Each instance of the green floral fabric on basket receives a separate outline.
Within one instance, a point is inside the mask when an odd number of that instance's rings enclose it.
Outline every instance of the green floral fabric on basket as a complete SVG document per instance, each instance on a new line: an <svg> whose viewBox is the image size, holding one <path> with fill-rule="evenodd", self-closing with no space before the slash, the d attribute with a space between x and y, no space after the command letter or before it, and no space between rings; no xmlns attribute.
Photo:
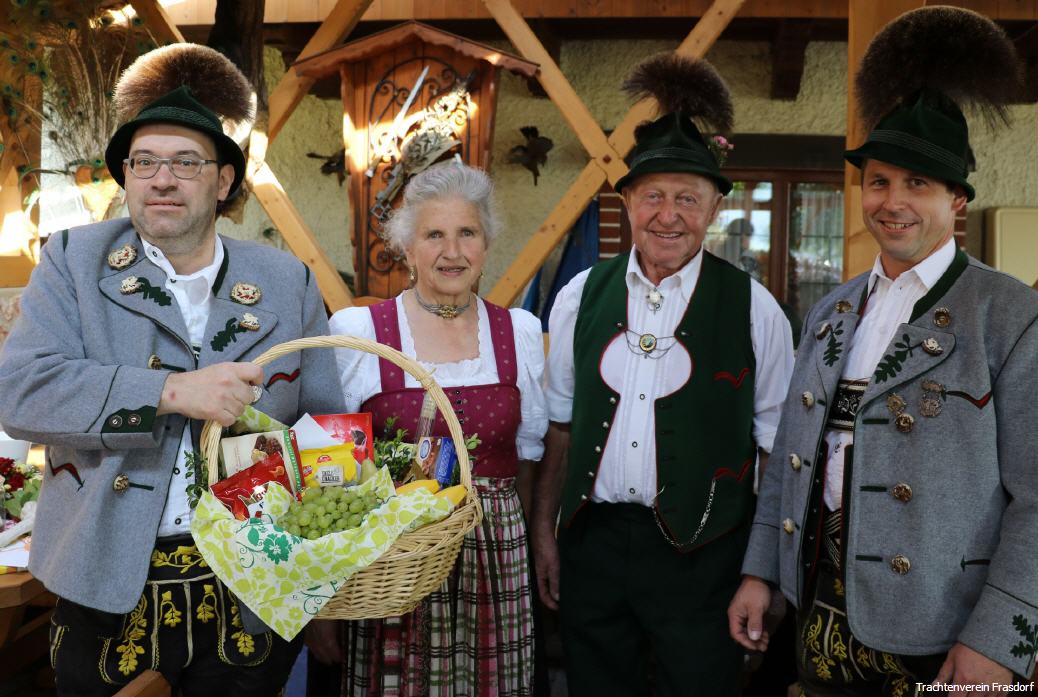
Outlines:
<svg viewBox="0 0 1038 697"><path fill-rule="evenodd" d="M224 505L208 491L203 492L190 528L199 550L216 575L247 606L285 640L292 640L353 574L377 560L401 534L446 517L455 506L448 500L419 489L404 496L396 496L391 477L384 467L357 489L362 494L373 491L386 502L366 515L360 527L310 540L292 535L278 526L276 521L288 511L293 496L279 484L269 484L265 501L265 516L244 521L236 520Z"/></svg>

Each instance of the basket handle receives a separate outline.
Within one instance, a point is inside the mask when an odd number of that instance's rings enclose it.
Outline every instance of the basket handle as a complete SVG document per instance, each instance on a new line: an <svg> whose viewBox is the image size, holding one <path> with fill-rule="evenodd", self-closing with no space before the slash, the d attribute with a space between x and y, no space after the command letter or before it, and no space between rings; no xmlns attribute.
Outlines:
<svg viewBox="0 0 1038 697"><path fill-rule="evenodd" d="M448 398L429 372L416 361L397 350L372 340L343 335L333 335L297 339L279 344L269 349L252 361L255 365L263 366L281 357L302 349L313 348L349 348L374 354L392 362L414 377L431 396L439 411L443 416L456 448L461 481L472 496L471 466L463 432ZM204 424L200 438L200 444L206 459L209 485L213 485L218 479L219 445L222 429L218 422L210 420Z"/></svg>

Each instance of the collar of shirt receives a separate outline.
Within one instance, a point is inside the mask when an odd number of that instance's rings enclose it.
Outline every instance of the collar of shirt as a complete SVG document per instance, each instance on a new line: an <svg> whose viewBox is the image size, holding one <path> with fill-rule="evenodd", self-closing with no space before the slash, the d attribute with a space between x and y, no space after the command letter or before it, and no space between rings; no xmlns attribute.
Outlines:
<svg viewBox="0 0 1038 697"><path fill-rule="evenodd" d="M939 249L904 273L912 273L925 287L928 292L937 282L950 266L954 258L957 246L953 236ZM877 254L869 281L869 288L874 290L880 279L892 284L895 279L891 279L886 275L881 262L881 258Z"/></svg>
<svg viewBox="0 0 1038 697"><path fill-rule="evenodd" d="M703 254L702 246L695 256L676 273L663 279L658 285L653 283L649 280L640 266L637 257L639 253L636 248L632 248L629 259L625 278L629 292L635 292L639 282L650 289L657 288L664 290L678 285L685 304L690 301L698 280L702 264Z"/></svg>
<svg viewBox="0 0 1038 697"><path fill-rule="evenodd" d="M208 299L225 256L223 244L218 234L215 238L215 246L213 262L200 270L188 275L177 274L175 270L161 249L141 238L146 258L164 272L170 281L185 289L187 298L193 304L201 304Z"/></svg>

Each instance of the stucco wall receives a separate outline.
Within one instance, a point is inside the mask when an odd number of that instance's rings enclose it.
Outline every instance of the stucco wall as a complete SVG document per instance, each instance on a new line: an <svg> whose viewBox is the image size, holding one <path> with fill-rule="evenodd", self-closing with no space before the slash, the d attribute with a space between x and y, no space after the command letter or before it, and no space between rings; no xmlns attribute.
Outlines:
<svg viewBox="0 0 1038 697"><path fill-rule="evenodd" d="M491 288L587 162L585 151L549 99L532 97L524 80L504 71L501 75L492 168L505 224L488 260L483 288ZM720 41L707 55L728 83L734 97L737 132L841 135L846 126L846 43L816 42L809 44L800 94L796 101L780 102L769 99L771 76L770 46L766 43ZM328 155L341 147L341 107L338 100L320 100L309 96L304 99L270 149L267 160L336 267L352 273L351 249L348 237L347 187L339 187L334 177L319 174L320 161L306 158L308 150ZM1015 127L996 136L977 123L973 138L979 168L975 178L978 197L970 206L970 249L979 253L981 216L984 207L1038 205L1038 177L1030 176L1038 157L1038 142L1031 136L1038 126L1038 106L1014 107ZM672 41L565 41L561 47L560 66L602 127L609 130L621 120L631 103L619 92L619 83L635 63L656 52L674 48ZM533 124L556 143L536 187L530 171L506 163L508 150L524 141L518 128ZM259 204L250 200L242 226L221 223L220 230L235 237L262 239L262 230L272 225ZM267 82L273 87L285 70L277 51L267 50Z"/></svg>

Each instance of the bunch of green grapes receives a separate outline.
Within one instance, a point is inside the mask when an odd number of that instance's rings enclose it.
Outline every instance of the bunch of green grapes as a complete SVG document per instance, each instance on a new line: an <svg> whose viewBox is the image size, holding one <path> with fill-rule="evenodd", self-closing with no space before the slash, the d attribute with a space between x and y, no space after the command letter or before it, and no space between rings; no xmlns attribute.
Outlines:
<svg viewBox="0 0 1038 697"><path fill-rule="evenodd" d="M379 506L382 502L373 491L363 495L357 492L357 487L344 488L337 486L307 488L303 493L301 501L293 501L288 511L278 522L279 526L292 535L314 540L328 533L343 531L359 527L367 513Z"/></svg>

